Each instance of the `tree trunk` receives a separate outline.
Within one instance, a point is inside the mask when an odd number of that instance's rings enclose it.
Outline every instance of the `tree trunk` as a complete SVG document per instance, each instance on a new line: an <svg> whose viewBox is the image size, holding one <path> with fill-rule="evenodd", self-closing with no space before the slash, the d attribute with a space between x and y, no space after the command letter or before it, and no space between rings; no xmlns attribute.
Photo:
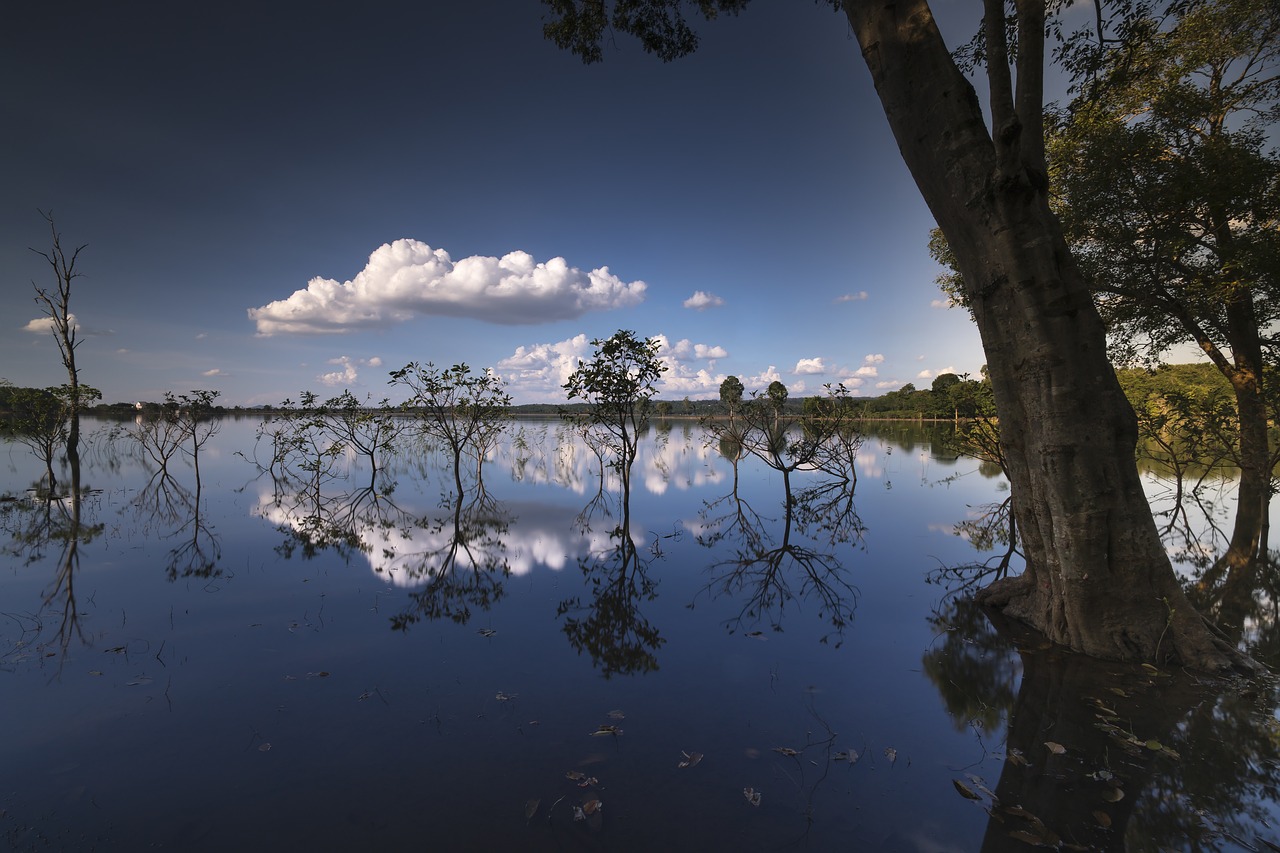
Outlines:
<svg viewBox="0 0 1280 853"><path fill-rule="evenodd" d="M988 0L988 17L998 21L987 41L994 135L988 132L976 93L952 61L925 0L850 0L844 5L905 161L955 255L982 339L1001 426L1001 439L1027 565L1022 576L997 581L984 591L986 602L1036 627L1054 641L1095 656L1118 659L1172 661L1208 670L1223 670L1244 659L1214 635L1184 597L1160 542L1135 463L1136 422L1106 357L1105 330L1048 204L1042 128L1043 1L1019 0L1019 71L1015 90L1004 53L1001 0Z"/></svg>

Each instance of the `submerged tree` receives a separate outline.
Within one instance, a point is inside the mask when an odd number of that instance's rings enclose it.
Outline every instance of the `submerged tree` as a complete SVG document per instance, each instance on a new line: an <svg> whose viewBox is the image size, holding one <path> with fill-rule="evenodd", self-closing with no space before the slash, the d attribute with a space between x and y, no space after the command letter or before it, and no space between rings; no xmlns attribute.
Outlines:
<svg viewBox="0 0 1280 853"><path fill-rule="evenodd" d="M597 350L590 361L581 361L563 387L570 401L581 400L589 405L588 426L613 455L611 466L619 473L623 494L629 494L631 469L636 455L638 439L643 425L647 422L652 398L656 392L656 383L666 368L658 357L660 344L656 338L638 339L632 331L620 330L606 340L596 339L591 342Z"/></svg>
<svg viewBox="0 0 1280 853"><path fill-rule="evenodd" d="M463 493L461 459L464 452L474 453L476 459L478 480L485 456L508 419L511 399L501 378L491 370L475 373L464 362L446 369L412 362L391 374L390 384L406 388L410 393L403 407L417 416L422 434L445 444L451 455L457 493Z"/></svg>
<svg viewBox="0 0 1280 853"><path fill-rule="evenodd" d="M985 591L987 601L1043 630L1051 639L1098 656L1133 659L1171 659L1217 671L1243 660L1206 626L1179 589L1143 494L1134 459L1136 424L1107 358L1104 326L1049 205L1043 118L1046 0L1016 0L1014 18L1007 20L1004 0L984 0L983 56L987 72L990 130L975 91L943 40L926 0L848 0L833 3L851 26L904 159L954 253L986 353L1027 567L1021 576L999 580ZM600 61L606 31L636 34L644 48L669 61L696 50L697 39L677 0L545 0L555 13L543 33L588 61ZM697 6L705 18L745 8L746 0L707 0Z"/></svg>

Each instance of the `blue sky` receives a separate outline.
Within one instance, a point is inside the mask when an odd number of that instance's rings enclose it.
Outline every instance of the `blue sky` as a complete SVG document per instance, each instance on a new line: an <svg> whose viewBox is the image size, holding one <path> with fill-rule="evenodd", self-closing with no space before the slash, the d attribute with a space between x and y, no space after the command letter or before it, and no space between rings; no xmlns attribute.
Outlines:
<svg viewBox="0 0 1280 853"><path fill-rule="evenodd" d="M278 403L304 389L387 396L387 373L412 360L495 368L518 402L561 401L564 376L598 339L623 328L664 339L669 367L661 397L713 397L726 374L738 375L750 391L778 378L800 395L842 380L858 394L874 395L951 370L976 374L984 360L976 331L963 310L945 308L926 246L932 219L904 168L845 20L822 4L758 0L741 15L702 26L698 53L665 66L623 35L605 47L605 63L588 67L541 37L543 7L537 1L375 3L340 6L231 3L195 8L161 4L18 4L0 35L1 170L0 224L0 376L18 385L56 385L65 379L52 338L38 324L32 284L54 284L36 249L48 249L48 229L37 210L52 210L66 246L84 245L71 305L82 329L81 375L110 401L157 400L167 391L218 390L227 404ZM973 4L943 3L938 14L959 40L977 23L947 13Z"/></svg>

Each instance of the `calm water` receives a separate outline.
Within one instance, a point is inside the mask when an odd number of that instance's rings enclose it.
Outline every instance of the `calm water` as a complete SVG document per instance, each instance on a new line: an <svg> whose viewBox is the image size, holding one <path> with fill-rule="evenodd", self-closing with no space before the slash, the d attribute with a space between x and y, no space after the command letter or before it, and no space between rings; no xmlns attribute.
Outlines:
<svg viewBox="0 0 1280 853"><path fill-rule="evenodd" d="M0 586L0 848L22 850L877 850L910 851L1025 850L1035 843L1067 849L1279 849L1280 733L1273 690L1256 686L1209 689L1184 675L1092 663L1001 634L957 591L937 582L940 568L986 558L953 532L955 523L1007 495L1006 485L915 431L866 439L857 456L857 488L786 510L781 475L752 460L734 466L690 423L647 433L634 469L627 537L616 480L578 436L554 421L517 422L458 498L444 458L407 450L374 478L359 457L340 460L316 493L274 478L254 464L256 420L225 420L201 453L199 490L191 464L174 459L166 476L143 464L128 437L110 443L98 432L85 453L78 535L70 548L71 503L4 502ZM6 447L3 491L22 498L42 470L23 445ZM1267 637L1276 620L1264 612L1252 616L1246 637ZM819 485L816 475L797 473L797 487Z"/></svg>

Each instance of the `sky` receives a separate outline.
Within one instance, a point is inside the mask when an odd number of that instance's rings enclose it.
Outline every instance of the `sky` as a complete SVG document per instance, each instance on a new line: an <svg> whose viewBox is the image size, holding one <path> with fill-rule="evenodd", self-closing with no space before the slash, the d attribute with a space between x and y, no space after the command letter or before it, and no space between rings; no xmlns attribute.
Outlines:
<svg viewBox="0 0 1280 853"><path fill-rule="evenodd" d="M70 304L80 329L79 373L110 402L132 402L208 388L226 405L277 404L306 390L398 401L387 374L412 361L495 370L517 403L564 401L561 385L597 340L623 329L662 340L662 399L713 398L726 375L737 375L751 393L779 379L798 397L841 381L856 395L873 396L949 372L977 374L984 361L977 332L964 309L948 308L926 247L932 218L904 167L846 21L823 3L757 0L740 15L700 25L701 47L690 57L665 65L623 34L605 44L605 62L588 67L541 36L545 8L536 0L365 2L357 4L222 3L196 7L149 2L105 4L78 1L15 5L0 33L0 322L0 378L21 386L60 385L66 374L32 288L56 286L45 260L51 233L40 212L51 210L66 250L82 246ZM945 34L958 43L977 26L971 2L937 3Z"/></svg>

